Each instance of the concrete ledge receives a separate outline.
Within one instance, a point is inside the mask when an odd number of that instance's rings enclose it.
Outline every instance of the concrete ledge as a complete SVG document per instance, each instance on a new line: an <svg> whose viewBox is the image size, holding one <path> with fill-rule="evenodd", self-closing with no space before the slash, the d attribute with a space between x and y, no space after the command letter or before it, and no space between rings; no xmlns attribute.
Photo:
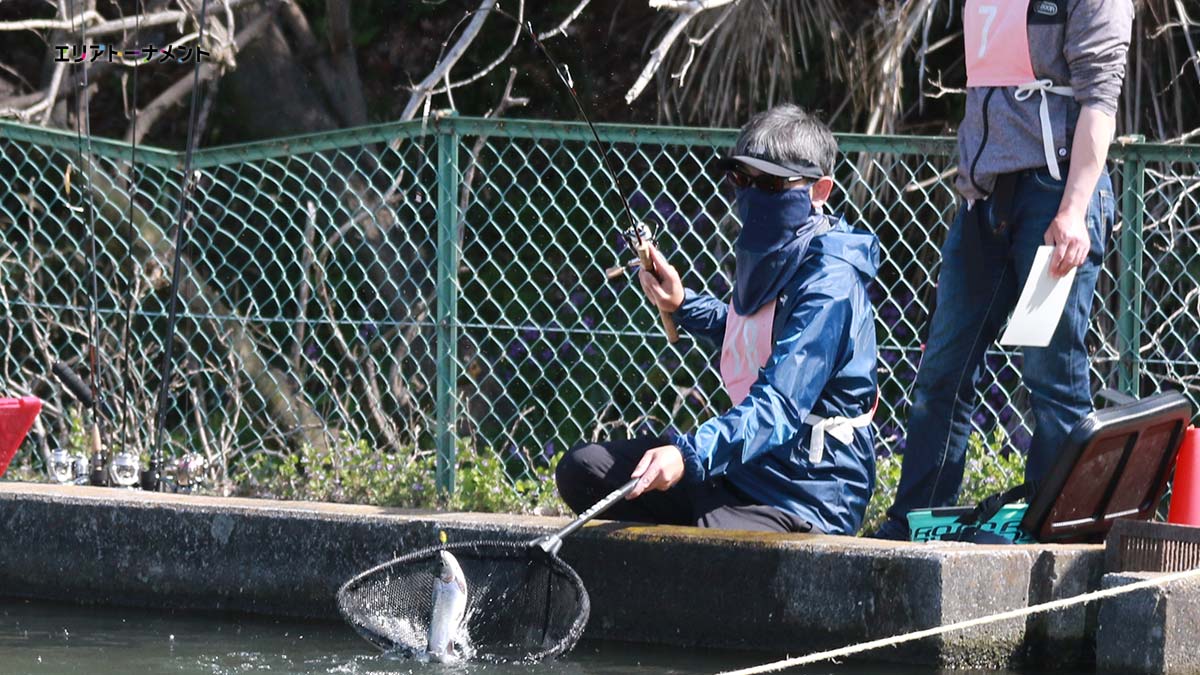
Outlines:
<svg viewBox="0 0 1200 675"><path fill-rule="evenodd" d="M1101 604L1097 637L1097 670L1135 674L1200 675L1200 649L1196 648L1200 626L1200 580L1174 582L1169 586L1143 589L1104 600ZM1107 573L1103 579L1103 588L1111 588L1159 576L1155 573Z"/></svg>
<svg viewBox="0 0 1200 675"><path fill-rule="evenodd" d="M1104 562L1101 546L993 547L962 544L897 544L843 537L755 534L600 522L567 539L560 555L580 573L593 600L589 637L676 645L763 649L802 653L918 630L1095 589ZM566 519L409 511L362 506L213 498L42 484L0 483L0 595L146 607L214 609L298 617L337 619L333 595L342 582L359 571L412 549L436 544L440 529L453 541L476 539L528 540L566 523ZM1006 622L871 654L872 658L957 667L1000 667L1031 664L1078 665L1091 659L1094 615L1084 610Z"/></svg>

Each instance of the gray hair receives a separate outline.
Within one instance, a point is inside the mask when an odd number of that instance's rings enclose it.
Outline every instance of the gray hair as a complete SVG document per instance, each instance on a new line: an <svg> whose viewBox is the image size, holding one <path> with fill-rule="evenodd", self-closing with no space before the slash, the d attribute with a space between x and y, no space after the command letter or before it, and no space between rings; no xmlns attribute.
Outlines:
<svg viewBox="0 0 1200 675"><path fill-rule="evenodd" d="M783 104L755 115L743 126L737 139L733 155L754 155L769 160L797 163L812 162L826 175L832 175L838 150L837 143L828 127L821 121L798 106L791 104Z"/></svg>

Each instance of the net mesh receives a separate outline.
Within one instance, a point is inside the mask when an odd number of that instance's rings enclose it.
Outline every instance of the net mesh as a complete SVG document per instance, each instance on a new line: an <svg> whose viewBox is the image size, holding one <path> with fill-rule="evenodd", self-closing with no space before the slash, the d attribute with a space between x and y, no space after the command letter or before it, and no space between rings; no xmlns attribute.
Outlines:
<svg viewBox="0 0 1200 675"><path fill-rule="evenodd" d="M415 551L363 572L346 583L338 592L338 606L344 618L367 640L385 651L413 655L425 652L433 606L433 582L440 565L439 551L450 551L459 562L467 582L468 596L465 620L473 658L500 661L532 661L557 656L571 650L581 635L590 613L590 600L578 574L562 560L524 542L483 541L438 546Z"/></svg>

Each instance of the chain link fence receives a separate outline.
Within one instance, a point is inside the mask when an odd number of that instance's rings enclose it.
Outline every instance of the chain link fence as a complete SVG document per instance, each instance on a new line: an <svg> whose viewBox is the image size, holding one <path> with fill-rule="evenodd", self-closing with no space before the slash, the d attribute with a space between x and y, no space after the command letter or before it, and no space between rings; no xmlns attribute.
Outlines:
<svg viewBox="0 0 1200 675"><path fill-rule="evenodd" d="M452 487L458 448L496 455L512 480L529 477L576 441L690 426L729 407L710 350L686 337L671 347L631 276L610 280L605 271L631 259L618 233L623 221L619 196L584 125L449 117L206 150L196 153L186 211L182 311L166 421L167 455L199 450L230 475L260 457L361 441L396 458L436 457L438 485ZM182 182L182 154L0 122L0 375L6 395L38 394L47 406L33 436L43 455L78 432L48 365L57 358L88 371L89 313L97 315L97 373L112 414L111 443L146 453L152 435L173 248L169 234ZM1099 287L1091 335L1094 384L1146 394L1161 388L1200 389L1200 255L1200 147L1128 142L1112 148L1118 222ZM884 262L872 292L878 314L881 400L876 419L881 455L903 449L907 398L918 366L943 237L954 213L952 139L842 135L834 210L878 234ZM693 289L728 297L735 224L731 190L708 166L735 138L732 130L600 125L600 131L635 213L654 223L660 245ZM1026 394L1019 384L1019 352L996 349L987 353L982 398L972 420L977 432L1019 451L1030 441ZM95 219L97 254L92 261L89 216Z"/></svg>

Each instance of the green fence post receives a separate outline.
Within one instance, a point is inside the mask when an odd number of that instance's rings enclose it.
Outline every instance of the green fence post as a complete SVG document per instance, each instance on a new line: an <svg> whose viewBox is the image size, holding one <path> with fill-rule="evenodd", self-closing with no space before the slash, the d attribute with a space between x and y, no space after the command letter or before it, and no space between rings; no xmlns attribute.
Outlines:
<svg viewBox="0 0 1200 675"><path fill-rule="evenodd" d="M437 345L436 444L437 448L436 479L438 489L448 496L453 492L455 480L456 450L458 356L457 352L458 326L457 318L459 253L457 239L459 174L458 154L459 134L452 124L445 129L439 128L437 132L437 169L438 173L436 282L437 290Z"/></svg>
<svg viewBox="0 0 1200 675"><path fill-rule="evenodd" d="M1119 366L1119 389L1130 396L1139 396L1141 369L1140 349L1143 330L1142 306L1143 292L1144 213L1145 161L1136 146L1144 140L1138 136L1131 146L1122 169L1122 197L1121 262L1118 281L1119 295L1118 336Z"/></svg>

